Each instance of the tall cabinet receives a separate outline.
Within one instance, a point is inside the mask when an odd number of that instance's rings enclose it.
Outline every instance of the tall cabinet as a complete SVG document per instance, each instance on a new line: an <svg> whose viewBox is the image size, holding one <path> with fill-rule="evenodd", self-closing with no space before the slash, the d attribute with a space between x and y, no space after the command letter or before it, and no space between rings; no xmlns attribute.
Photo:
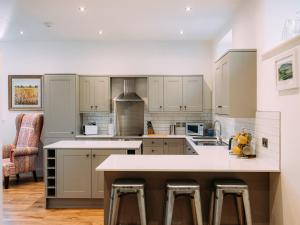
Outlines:
<svg viewBox="0 0 300 225"><path fill-rule="evenodd" d="M215 113L237 118L250 118L255 117L256 110L257 80L257 61L256 50L230 50L219 59L215 64L215 89L214 93L215 95Z"/></svg>
<svg viewBox="0 0 300 225"><path fill-rule="evenodd" d="M45 116L44 130L45 144L49 144L56 141L64 139L72 139L75 137L76 129L76 122L77 118L76 109L77 105L76 98L77 100L76 85L76 75L45 75L44 80L44 112Z"/></svg>

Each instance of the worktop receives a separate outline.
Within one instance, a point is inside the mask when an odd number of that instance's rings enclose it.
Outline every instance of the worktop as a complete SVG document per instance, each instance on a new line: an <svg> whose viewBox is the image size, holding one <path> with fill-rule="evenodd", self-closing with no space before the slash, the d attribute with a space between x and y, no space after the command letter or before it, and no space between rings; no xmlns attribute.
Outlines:
<svg viewBox="0 0 300 225"><path fill-rule="evenodd" d="M44 145L44 149L109 149L107 150L116 149L140 149L141 145L142 145L142 141L122 141L118 140L114 141L113 140L105 141L106 140L100 141L88 141L73 140L69 141L61 141L45 146Z"/></svg>
<svg viewBox="0 0 300 225"><path fill-rule="evenodd" d="M76 138L79 139L141 139L152 138L159 139L163 138L167 139L168 138L173 139L175 138L184 139L189 136L183 135L175 135L161 134L157 134L138 136L118 136L102 134L94 135L87 135L79 134L81 135L76 135Z"/></svg>

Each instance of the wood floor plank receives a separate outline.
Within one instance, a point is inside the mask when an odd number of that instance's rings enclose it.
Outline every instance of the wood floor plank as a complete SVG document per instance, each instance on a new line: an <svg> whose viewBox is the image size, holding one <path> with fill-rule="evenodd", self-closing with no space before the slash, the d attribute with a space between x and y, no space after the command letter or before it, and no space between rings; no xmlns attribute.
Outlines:
<svg viewBox="0 0 300 225"><path fill-rule="evenodd" d="M103 209L47 209L49 210L44 209L44 185L43 181L33 182L29 179L20 179L20 183L18 184L11 182L9 189L5 189L3 195L3 225L104 225L104 213Z"/></svg>

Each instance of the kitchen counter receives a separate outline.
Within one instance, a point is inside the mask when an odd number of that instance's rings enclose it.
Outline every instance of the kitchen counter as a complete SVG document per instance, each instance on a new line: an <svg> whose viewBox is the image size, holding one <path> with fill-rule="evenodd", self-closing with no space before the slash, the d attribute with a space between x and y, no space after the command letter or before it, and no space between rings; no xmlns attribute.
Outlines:
<svg viewBox="0 0 300 225"><path fill-rule="evenodd" d="M82 135L76 135L76 137L74 138L81 139L137 139L154 138L159 138L157 139L164 138L171 138L169 139L175 138L184 139L189 136L183 135L176 135L158 134L149 135L137 136L123 136L105 135L86 135L80 134Z"/></svg>
<svg viewBox="0 0 300 225"><path fill-rule="evenodd" d="M44 146L44 149L105 149L109 150L114 149L140 149L141 145L142 145L142 141L119 141L121 140L115 141L111 141L113 140L107 141L82 141L76 140L74 141L60 141L50 145Z"/></svg>

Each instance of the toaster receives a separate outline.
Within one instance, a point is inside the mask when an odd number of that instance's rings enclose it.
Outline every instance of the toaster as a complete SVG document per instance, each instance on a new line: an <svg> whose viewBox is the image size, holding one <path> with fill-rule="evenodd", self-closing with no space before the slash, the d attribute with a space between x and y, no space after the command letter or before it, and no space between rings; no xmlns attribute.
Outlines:
<svg viewBox="0 0 300 225"><path fill-rule="evenodd" d="M84 135L97 135L98 133L98 129L97 125L84 125L83 127L83 131Z"/></svg>

